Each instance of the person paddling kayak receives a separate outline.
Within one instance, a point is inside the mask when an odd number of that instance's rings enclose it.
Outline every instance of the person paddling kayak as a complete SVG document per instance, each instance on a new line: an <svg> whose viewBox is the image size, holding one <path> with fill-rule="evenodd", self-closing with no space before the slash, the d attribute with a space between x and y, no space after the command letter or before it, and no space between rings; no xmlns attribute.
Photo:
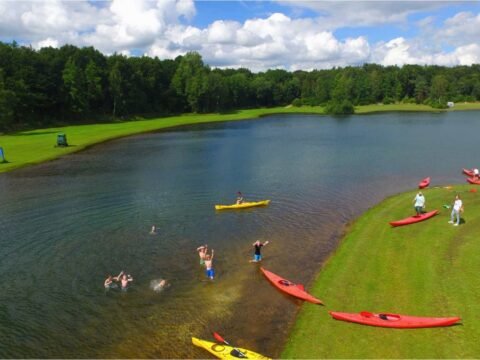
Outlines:
<svg viewBox="0 0 480 360"><path fill-rule="evenodd" d="M422 193L423 192L419 191L413 200L416 213L417 216L419 216L425 211L423 211L425 207L425 198Z"/></svg>
<svg viewBox="0 0 480 360"><path fill-rule="evenodd" d="M241 192L237 192L237 195L236 204L241 204L245 201L244 200L243 196Z"/></svg>
<svg viewBox="0 0 480 360"><path fill-rule="evenodd" d="M256 242L251 245L254 246L255 250L254 251L254 259L252 260L249 261L251 262L260 262L262 259L261 252L261 248L269 243L269 241L264 242L266 243L261 243L258 239Z"/></svg>

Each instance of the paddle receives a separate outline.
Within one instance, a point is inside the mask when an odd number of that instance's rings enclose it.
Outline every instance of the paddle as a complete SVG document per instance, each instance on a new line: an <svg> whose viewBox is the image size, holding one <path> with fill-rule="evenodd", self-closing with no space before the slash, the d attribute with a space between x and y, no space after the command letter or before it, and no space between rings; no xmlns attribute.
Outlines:
<svg viewBox="0 0 480 360"><path fill-rule="evenodd" d="M225 343L226 345L230 345L221 335L216 332L213 332L213 335L217 341ZM237 348L234 347L234 350L237 351L240 356L239 357L247 358L248 357Z"/></svg>

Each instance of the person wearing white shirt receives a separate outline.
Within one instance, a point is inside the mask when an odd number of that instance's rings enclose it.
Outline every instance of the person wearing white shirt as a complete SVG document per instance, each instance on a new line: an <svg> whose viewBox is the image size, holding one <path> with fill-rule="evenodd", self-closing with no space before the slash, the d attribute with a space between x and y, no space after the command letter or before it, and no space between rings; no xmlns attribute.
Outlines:
<svg viewBox="0 0 480 360"><path fill-rule="evenodd" d="M478 168L474 168L473 171L473 178L478 180L479 176L479 170Z"/></svg>
<svg viewBox="0 0 480 360"><path fill-rule="evenodd" d="M460 222L460 212L463 212L463 203L459 196L460 195L456 195L451 214L451 220L448 222L456 226L458 226ZM456 222L454 222L454 215L456 218Z"/></svg>
<svg viewBox="0 0 480 360"><path fill-rule="evenodd" d="M420 216L423 212L424 207L425 209L425 198L422 193L421 191L419 192L418 192L413 201L414 201L414 206L416 213L417 216Z"/></svg>

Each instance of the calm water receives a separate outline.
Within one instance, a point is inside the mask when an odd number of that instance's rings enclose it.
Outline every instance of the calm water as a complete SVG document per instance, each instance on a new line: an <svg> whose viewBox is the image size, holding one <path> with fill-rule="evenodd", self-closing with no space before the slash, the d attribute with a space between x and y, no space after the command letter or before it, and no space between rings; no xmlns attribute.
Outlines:
<svg viewBox="0 0 480 360"><path fill-rule="evenodd" d="M207 358L208 354L190 344L191 335L212 340L211 331L216 331L235 344L278 357L300 303L280 294L263 278L257 265L247 262L252 254L252 243L259 238L272 243L264 249L264 266L296 282L310 282L323 261L337 244L346 224L385 196L413 188L423 177L432 176L432 185L464 181L460 169L475 165L478 158L472 147L478 140L480 125L479 112L458 112L443 114L388 114L350 117L341 119L313 116L274 116L260 120L199 126L117 140L50 163L0 175L0 357L151 358ZM214 203L232 203L239 189L250 199L272 199L270 207L234 212L214 212ZM218 276L213 282L206 281L194 248L205 243L215 249L215 266ZM129 291L104 290L103 281L107 273L118 274L122 269L131 273L135 279ZM151 280L169 278L172 286L159 294L150 289ZM159 234L151 237L149 230L152 224L158 225Z"/></svg>

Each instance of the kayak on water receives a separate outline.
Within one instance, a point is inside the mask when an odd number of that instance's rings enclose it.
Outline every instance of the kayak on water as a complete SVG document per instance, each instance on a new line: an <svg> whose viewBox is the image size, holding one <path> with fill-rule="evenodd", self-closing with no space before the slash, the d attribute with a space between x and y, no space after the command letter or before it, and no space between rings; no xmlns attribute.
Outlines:
<svg viewBox="0 0 480 360"><path fill-rule="evenodd" d="M262 200L264 201L252 202L244 202L239 204L225 205L215 205L215 209L217 210L232 209L240 209L253 207L262 206L267 206L270 202L270 200Z"/></svg>
<svg viewBox="0 0 480 360"><path fill-rule="evenodd" d="M480 180L476 180L472 178L467 178L467 181L472 184L479 185L480 185Z"/></svg>
<svg viewBox="0 0 480 360"><path fill-rule="evenodd" d="M269 281L275 286L279 289L286 293L290 295L298 298L315 304L319 304L323 305L323 302L305 291L304 286L300 284L295 284L261 267L260 268Z"/></svg>
<svg viewBox="0 0 480 360"><path fill-rule="evenodd" d="M431 327L450 326L462 319L458 317L446 317L442 318L430 317L419 317L385 313L372 313L364 311L357 313L332 312L329 312L334 319L339 320L373 326L396 328L422 328Z"/></svg>
<svg viewBox="0 0 480 360"><path fill-rule="evenodd" d="M241 358L254 359L271 359L262 355L246 349L235 347L230 346L225 344L220 344L192 337L192 343L197 346L202 348L208 351L215 356L221 359L237 359Z"/></svg>
<svg viewBox="0 0 480 360"><path fill-rule="evenodd" d="M412 216L401 220L395 221L390 222L390 225L394 227L412 224L426 220L434 216L440 212L438 210L434 210L429 212L419 215Z"/></svg>
<svg viewBox="0 0 480 360"><path fill-rule="evenodd" d="M431 178L429 177L428 177L424 179L419 183L419 186L418 184L419 189L423 189L427 187L428 186L429 186Z"/></svg>
<svg viewBox="0 0 480 360"><path fill-rule="evenodd" d="M473 177L474 173L473 170L465 169L464 167L463 172L463 173L470 177Z"/></svg>

